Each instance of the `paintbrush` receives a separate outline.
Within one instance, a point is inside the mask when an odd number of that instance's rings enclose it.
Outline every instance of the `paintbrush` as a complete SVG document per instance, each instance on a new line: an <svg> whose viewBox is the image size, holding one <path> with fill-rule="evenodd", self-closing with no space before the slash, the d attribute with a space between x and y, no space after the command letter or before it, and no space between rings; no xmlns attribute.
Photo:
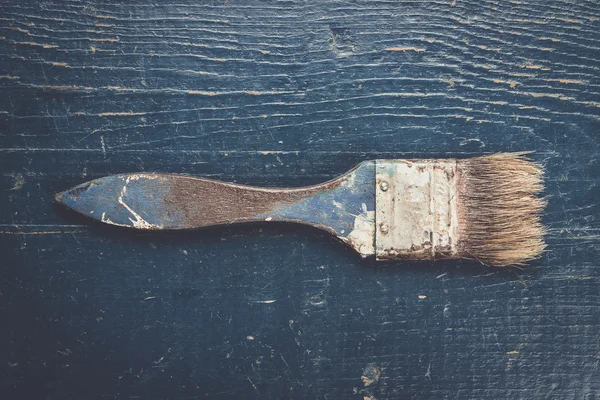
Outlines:
<svg viewBox="0 0 600 400"><path fill-rule="evenodd" d="M144 173L113 175L88 182L56 195L57 201L87 216L109 224L147 230L175 230L254 221L280 221L307 224L327 231L346 243L363 257L374 256L379 260L414 259L422 260L463 258L474 259L492 266L522 265L540 256L545 247L543 238L545 231L540 219L546 201L538 196L543 190L541 167L526 157L525 153L504 153L467 159L429 159L365 161L339 177L318 185L296 188L260 188L176 174Z"/></svg>

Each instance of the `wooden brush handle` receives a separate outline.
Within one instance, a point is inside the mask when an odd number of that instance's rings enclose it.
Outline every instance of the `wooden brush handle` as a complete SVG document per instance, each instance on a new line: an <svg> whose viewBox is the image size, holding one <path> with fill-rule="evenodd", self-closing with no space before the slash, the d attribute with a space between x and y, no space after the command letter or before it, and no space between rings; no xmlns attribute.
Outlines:
<svg viewBox="0 0 600 400"><path fill-rule="evenodd" d="M307 215L315 210L299 209L293 207L303 200L324 193L337 187L343 181L343 177L311 187L291 188L267 188L242 185L180 175L154 174L141 177L135 181L129 180L128 186L136 185L142 188L146 193L155 193L144 201L138 202L147 217L153 217L155 229L190 229L209 226L256 221L307 221ZM123 201L138 201L126 195ZM291 212L278 212L286 209Z"/></svg>
<svg viewBox="0 0 600 400"><path fill-rule="evenodd" d="M110 224L141 229L190 229L208 226L255 221L290 221L312 225L331 232L339 236L345 236L352 230L355 217L368 204L372 211L374 204L373 192L374 178L374 166L370 161L333 180L314 186L298 188L266 188L247 186L188 176L169 174L132 174L114 175L88 182L57 195L56 200L81 213L97 220Z"/></svg>

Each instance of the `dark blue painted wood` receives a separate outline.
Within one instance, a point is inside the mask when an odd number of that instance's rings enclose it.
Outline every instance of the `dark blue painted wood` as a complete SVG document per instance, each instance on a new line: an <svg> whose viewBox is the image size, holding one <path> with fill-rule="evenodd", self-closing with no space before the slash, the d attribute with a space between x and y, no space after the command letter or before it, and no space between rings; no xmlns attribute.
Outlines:
<svg viewBox="0 0 600 400"><path fill-rule="evenodd" d="M600 141L599 6L595 1L490 0L301 2L191 1L136 2L6 1L0 4L0 244L2 279L0 283L0 392L4 398L101 399L261 398L378 399L589 399L600 397L599 356ZM369 159L456 156L535 149L534 158L546 166L548 244L551 252L525 270L488 269L469 261L380 264L359 259L349 248L315 229L281 225L229 227L168 235L133 232L92 223L54 205L53 194L88 180L130 171L181 173L262 186L302 186L326 181Z"/></svg>

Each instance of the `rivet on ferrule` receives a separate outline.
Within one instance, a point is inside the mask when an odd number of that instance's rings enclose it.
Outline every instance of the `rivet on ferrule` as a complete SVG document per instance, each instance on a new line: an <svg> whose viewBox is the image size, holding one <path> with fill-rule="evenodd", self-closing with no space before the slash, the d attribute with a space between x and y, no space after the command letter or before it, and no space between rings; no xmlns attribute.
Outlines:
<svg viewBox="0 0 600 400"><path fill-rule="evenodd" d="M386 234L388 233L389 229L388 225L384 223L383 223L381 224L380 225L380 229L381 233Z"/></svg>
<svg viewBox="0 0 600 400"><path fill-rule="evenodd" d="M389 186L387 182L385 181L384 181L380 183L380 189L385 192L388 190Z"/></svg>

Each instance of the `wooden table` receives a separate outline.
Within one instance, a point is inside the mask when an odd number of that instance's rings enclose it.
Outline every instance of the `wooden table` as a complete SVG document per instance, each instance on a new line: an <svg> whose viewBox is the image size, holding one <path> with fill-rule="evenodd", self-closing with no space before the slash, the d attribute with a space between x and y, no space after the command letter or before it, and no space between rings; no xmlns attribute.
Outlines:
<svg viewBox="0 0 600 400"><path fill-rule="evenodd" d="M322 0L257 2L232 0L139 2L7 1L0 3L0 240L1 394L6 399L477 399L589 399L600 398L600 2L543 0L345 1ZM380 263L360 260L351 250L317 230L299 226L269 225L217 228L179 234L144 234L93 224L53 204L53 194L87 180L115 173L139 171L173 172L266 186L298 186L325 181L370 158L463 157L496 152L534 150L533 158L544 164L549 205L544 216L550 253L524 270L488 268L473 262Z"/></svg>

